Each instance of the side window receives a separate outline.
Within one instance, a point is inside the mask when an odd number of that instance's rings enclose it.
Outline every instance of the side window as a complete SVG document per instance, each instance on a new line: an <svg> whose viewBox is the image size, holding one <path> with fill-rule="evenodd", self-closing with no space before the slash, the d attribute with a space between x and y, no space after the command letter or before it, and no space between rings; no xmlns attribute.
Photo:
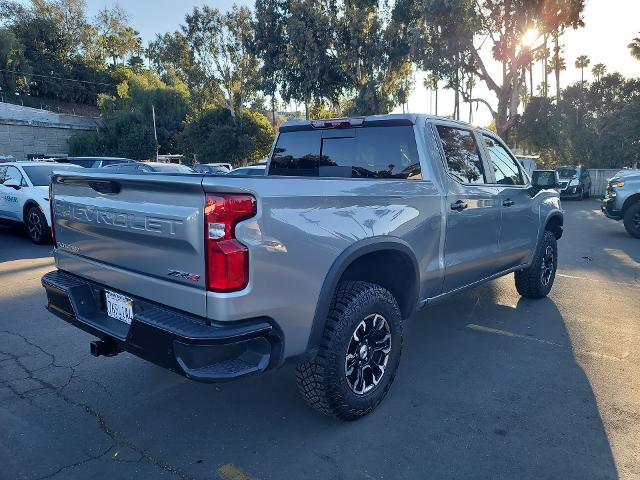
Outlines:
<svg viewBox="0 0 640 480"><path fill-rule="evenodd" d="M0 167L0 184L4 184L5 174L7 167Z"/></svg>
<svg viewBox="0 0 640 480"><path fill-rule="evenodd" d="M3 183L11 180L21 186L27 186L23 176L17 168L12 166L8 166L3 179Z"/></svg>
<svg viewBox="0 0 640 480"><path fill-rule="evenodd" d="M495 175L496 183L503 185L524 185L525 182L517 162L502 145L490 137L483 135L483 137Z"/></svg>
<svg viewBox="0 0 640 480"><path fill-rule="evenodd" d="M354 129L354 137L332 138L323 138L319 171L319 175L323 177L378 178L422 180L422 175L415 140L415 134L412 126L380 126L378 127L364 127Z"/></svg>
<svg viewBox="0 0 640 480"><path fill-rule="evenodd" d="M437 130L445 155L447 167L450 174L463 183L474 184L482 184L486 183L484 168L475 139L472 132L456 128L438 125Z"/></svg>

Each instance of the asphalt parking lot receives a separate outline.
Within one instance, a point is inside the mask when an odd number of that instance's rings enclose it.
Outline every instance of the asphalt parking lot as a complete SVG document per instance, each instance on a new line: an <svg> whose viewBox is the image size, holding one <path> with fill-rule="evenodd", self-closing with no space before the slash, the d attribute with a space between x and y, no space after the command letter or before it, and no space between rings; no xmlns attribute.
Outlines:
<svg viewBox="0 0 640 480"><path fill-rule="evenodd" d="M40 276L51 269L50 247L36 247L18 230L0 229L0 479L151 479L162 478L242 480L253 479L344 479L449 478L588 479L640 478L640 241L629 237L620 223L603 218L595 201L562 203L567 212L560 250L558 277L549 299L535 301L519 298L510 275L416 314L405 327L405 345L398 376L389 396L375 413L353 424L326 418L307 407L297 392L292 367L232 383L215 385L197 384L125 353L113 358L93 358L89 353L90 336L45 312Z"/></svg>

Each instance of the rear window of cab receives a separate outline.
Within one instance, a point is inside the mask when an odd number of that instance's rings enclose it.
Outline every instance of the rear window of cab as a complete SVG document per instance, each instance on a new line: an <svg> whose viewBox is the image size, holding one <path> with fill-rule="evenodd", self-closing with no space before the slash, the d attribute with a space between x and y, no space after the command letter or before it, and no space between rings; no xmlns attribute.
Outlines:
<svg viewBox="0 0 640 480"><path fill-rule="evenodd" d="M284 131L279 134L270 163L269 175L357 178L400 179L421 180L422 177L413 127L409 125L394 125L321 130Z"/></svg>

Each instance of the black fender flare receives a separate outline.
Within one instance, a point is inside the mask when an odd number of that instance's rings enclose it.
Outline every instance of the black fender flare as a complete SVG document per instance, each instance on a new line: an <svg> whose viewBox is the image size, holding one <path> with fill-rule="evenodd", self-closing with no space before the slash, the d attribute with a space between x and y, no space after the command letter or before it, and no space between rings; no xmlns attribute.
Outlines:
<svg viewBox="0 0 640 480"><path fill-rule="evenodd" d="M562 227L564 222L564 215L562 211L558 210L551 210L547 215L543 224L543 228L539 231L538 240L537 244L539 244L546 230L549 223L552 219L559 218L559 226ZM562 236L562 231L561 229L556 239L560 239Z"/></svg>
<svg viewBox="0 0 640 480"><path fill-rule="evenodd" d="M360 257L378 251L395 251L407 256L413 267L415 279L413 290L410 294L405 306L405 317L411 316L417 305L420 283L420 272L415 253L409 244L400 238L386 236L363 239L349 246L336 258L325 277L317 302L307 348L307 356L313 357L316 353L324 330L331 301L336 290L340 279L349 266Z"/></svg>

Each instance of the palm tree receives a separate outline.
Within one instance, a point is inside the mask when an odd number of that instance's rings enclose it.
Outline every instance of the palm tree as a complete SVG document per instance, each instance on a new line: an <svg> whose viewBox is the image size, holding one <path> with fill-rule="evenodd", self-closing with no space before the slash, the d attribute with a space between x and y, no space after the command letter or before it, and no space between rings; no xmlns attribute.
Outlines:
<svg viewBox="0 0 640 480"><path fill-rule="evenodd" d="M549 63L549 72L555 72L556 82L556 102L559 102L561 89L560 84L560 72L566 69L566 64L565 59L558 54L554 54Z"/></svg>
<svg viewBox="0 0 640 480"><path fill-rule="evenodd" d="M584 87L584 69L588 67L590 63L590 58L586 55L581 55L576 59L575 63L575 67L580 69L581 71L581 82L583 89Z"/></svg>
<svg viewBox="0 0 640 480"><path fill-rule="evenodd" d="M438 92L440 76L435 72L431 72L424 80L424 84L425 88L432 89L435 93L435 115L438 116Z"/></svg>
<svg viewBox="0 0 640 480"><path fill-rule="evenodd" d="M640 60L640 35L639 37L635 37L632 41L628 46L630 50L631 55L638 60Z"/></svg>
<svg viewBox="0 0 640 480"><path fill-rule="evenodd" d="M600 81L601 78L605 75L606 71L606 65L602 63L597 63L599 64L595 64L592 68L592 73L596 79L596 81Z"/></svg>

